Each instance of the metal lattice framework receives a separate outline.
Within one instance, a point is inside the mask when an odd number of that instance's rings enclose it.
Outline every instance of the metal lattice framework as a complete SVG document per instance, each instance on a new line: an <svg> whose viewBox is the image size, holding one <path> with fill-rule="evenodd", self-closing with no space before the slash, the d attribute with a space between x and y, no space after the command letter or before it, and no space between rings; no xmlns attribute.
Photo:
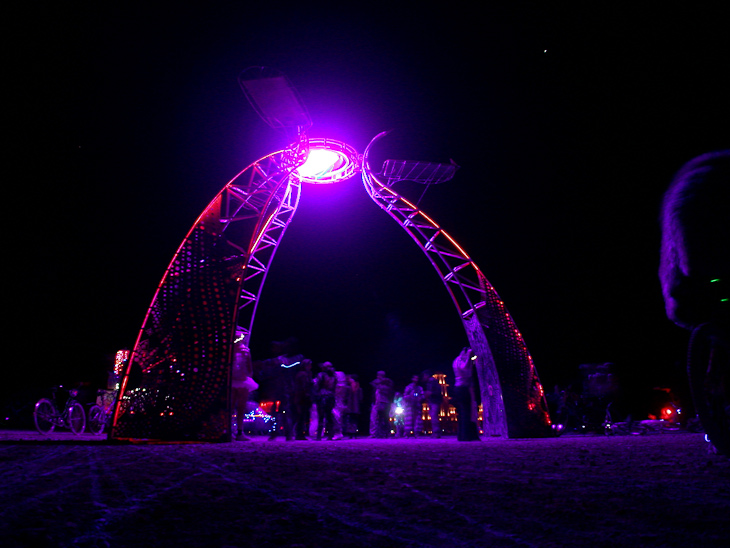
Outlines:
<svg viewBox="0 0 730 548"><path fill-rule="evenodd" d="M370 197L412 237L440 276L458 311L471 346L477 356L476 366L481 388L485 434L506 437L535 437L549 435L550 425L545 398L530 355L520 333L497 293L470 257L451 236L419 208L390 188L391 180L380 181L366 163L371 144L384 133L372 140L361 159L350 146L332 140L299 138L287 151L276 152L252 164L230 181L204 210L175 254L160 283L141 328L121 384L110 437L118 439L153 439L219 441L231 439L229 399L231 352L236 331L243 333L248 346L260 294L277 248L295 212L300 197L302 180L312 182L335 181L337 172L347 179L361 169L363 182ZM294 169L303 162L309 145L337 152L340 169L308 181L305 176L294 175ZM430 165L429 174L438 174L437 164Z"/></svg>
<svg viewBox="0 0 730 548"><path fill-rule="evenodd" d="M227 184L205 209L183 241L163 276L144 320L122 381L110 436L114 438L218 441L230 439L230 420L229 397L231 350L236 330L243 331L248 342L259 296L277 247L298 205L302 185L290 174L296 163L290 158L297 153L295 149L274 153L250 165Z"/></svg>
<svg viewBox="0 0 730 548"><path fill-rule="evenodd" d="M502 300L476 264L449 234L414 204L398 194L389 185L390 181L380 181L368 164L368 153L373 143L388 132L383 132L373 139L364 154L363 182L368 193L375 203L400 225L411 237L424 253L442 280L460 315L471 347L477 353L476 368L480 383L485 435L508 437L537 437L549 435L551 431L545 396L532 360L522 336Z"/></svg>

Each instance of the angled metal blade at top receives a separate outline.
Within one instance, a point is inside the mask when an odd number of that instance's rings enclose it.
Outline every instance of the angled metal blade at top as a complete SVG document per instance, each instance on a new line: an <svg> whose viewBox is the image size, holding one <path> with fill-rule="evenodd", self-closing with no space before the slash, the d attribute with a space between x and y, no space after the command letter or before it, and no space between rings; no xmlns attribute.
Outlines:
<svg viewBox="0 0 730 548"><path fill-rule="evenodd" d="M396 182L406 180L428 185L442 183L451 180L459 167L452 159L449 164L432 162L388 159L384 162L381 174L387 181L389 186Z"/></svg>
<svg viewBox="0 0 730 548"><path fill-rule="evenodd" d="M265 122L274 129L291 128L309 128L312 124L308 111L296 90L286 76L278 70L268 67L249 67L239 75L238 82L248 100L254 109Z"/></svg>

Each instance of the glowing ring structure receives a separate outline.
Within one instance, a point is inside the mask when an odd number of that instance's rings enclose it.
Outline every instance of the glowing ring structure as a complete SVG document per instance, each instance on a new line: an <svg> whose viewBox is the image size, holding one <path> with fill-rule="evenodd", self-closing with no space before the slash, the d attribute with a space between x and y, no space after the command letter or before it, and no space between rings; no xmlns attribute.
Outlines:
<svg viewBox="0 0 730 548"><path fill-rule="evenodd" d="M309 155L304 164L295 170L294 174L302 183L319 184L331 184L350 179L361 170L360 156L354 148L342 142L327 138L314 138L309 140ZM320 152L328 152L330 160L320 168L308 169L311 165L310 160Z"/></svg>

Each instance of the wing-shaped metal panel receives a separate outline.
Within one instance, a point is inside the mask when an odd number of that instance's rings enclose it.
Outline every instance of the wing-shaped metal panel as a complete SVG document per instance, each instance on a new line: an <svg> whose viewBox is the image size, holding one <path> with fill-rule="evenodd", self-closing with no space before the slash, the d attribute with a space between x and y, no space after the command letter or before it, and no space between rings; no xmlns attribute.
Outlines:
<svg viewBox="0 0 730 548"><path fill-rule="evenodd" d="M277 247L298 205L301 183L291 173L291 160L286 161L289 154L281 151L261 159L245 169L226 185L201 214L175 254L162 279L144 320L122 381L110 437L118 439L145 439L225 441L230 439L229 379L232 343L236 329L244 331L248 343L260 291Z"/></svg>
<svg viewBox="0 0 730 548"><path fill-rule="evenodd" d="M384 163L382 170L382 176L387 182L389 186L396 182L406 180L424 184L438 184L451 180L454 176L459 166L452 162L448 164L431 162L387 159Z"/></svg>

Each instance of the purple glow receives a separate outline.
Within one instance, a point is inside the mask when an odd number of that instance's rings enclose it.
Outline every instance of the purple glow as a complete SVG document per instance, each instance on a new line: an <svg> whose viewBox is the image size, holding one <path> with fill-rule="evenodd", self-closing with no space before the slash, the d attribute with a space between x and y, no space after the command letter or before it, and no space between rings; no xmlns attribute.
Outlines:
<svg viewBox="0 0 730 548"><path fill-rule="evenodd" d="M330 139L310 139L310 152L304 164L297 168L296 173L301 182L315 184L329 184L347 180L360 171L360 165L358 153L355 149L344 143Z"/></svg>

